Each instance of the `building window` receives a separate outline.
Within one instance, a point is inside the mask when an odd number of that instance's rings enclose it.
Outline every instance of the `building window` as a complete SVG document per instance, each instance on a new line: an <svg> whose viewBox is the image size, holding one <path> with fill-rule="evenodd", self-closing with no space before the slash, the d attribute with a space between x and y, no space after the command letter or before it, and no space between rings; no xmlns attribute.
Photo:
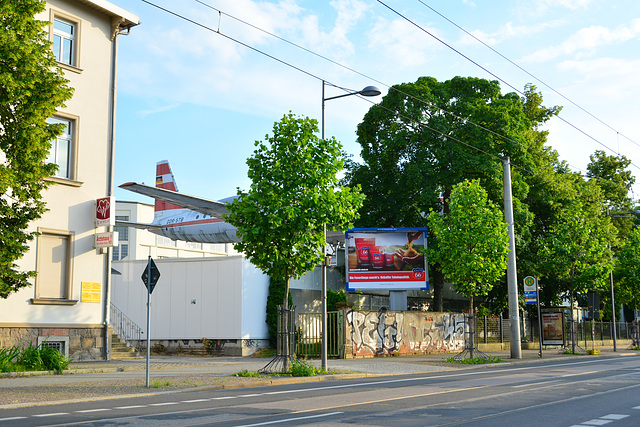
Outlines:
<svg viewBox="0 0 640 427"><path fill-rule="evenodd" d="M76 24L57 18L53 19L53 50L54 56L57 61L68 65L75 66L76 34Z"/></svg>
<svg viewBox="0 0 640 427"><path fill-rule="evenodd" d="M55 140L51 141L51 146L47 162L58 165L58 169L54 176L61 178L72 179L73 166L74 128L74 120L58 117L53 117L46 120L52 124L63 124L64 128L62 132Z"/></svg>
<svg viewBox="0 0 640 427"><path fill-rule="evenodd" d="M60 232L44 230L39 230L42 234L38 237L37 248L37 273L35 291L35 299L54 300L70 300L71 296L72 270L71 256L73 243L71 234L67 232Z"/></svg>
<svg viewBox="0 0 640 427"><path fill-rule="evenodd" d="M128 256L128 231L129 227L121 226L116 226L113 230L118 232L118 239L120 243L119 246L113 248L112 260L116 261L124 259ZM116 215L116 221L129 221L129 216L120 216Z"/></svg>

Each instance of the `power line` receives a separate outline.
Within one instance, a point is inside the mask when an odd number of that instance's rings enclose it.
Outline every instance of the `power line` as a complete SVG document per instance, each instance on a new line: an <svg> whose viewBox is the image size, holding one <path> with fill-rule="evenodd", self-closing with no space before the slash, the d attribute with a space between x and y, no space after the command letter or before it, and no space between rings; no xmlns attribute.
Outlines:
<svg viewBox="0 0 640 427"><path fill-rule="evenodd" d="M439 42L462 57L512 89L524 97L524 93L494 73L471 58L436 36L415 22L394 9L386 4L381 0L376 1L400 17ZM586 132L576 126L559 115L556 116L562 121L598 144L617 155L617 152ZM632 162L630 164L640 170L640 167Z"/></svg>
<svg viewBox="0 0 640 427"><path fill-rule="evenodd" d="M227 35L222 33L219 28L217 30L158 5L148 0L140 0L149 5L204 29L215 33L225 38L241 45L255 52L265 56L293 69L318 80L322 80L337 88L350 92L349 90L334 84L314 74L287 62ZM425 123L404 115L358 95L358 97L370 103L378 106L401 117L454 141L501 161L501 157L495 154L488 152L452 136L431 127ZM522 143L507 137L448 111L441 109L442 111L494 135L506 141L510 141L520 145ZM337 65L342 66L338 63L299 46L276 35L276 37L288 43L301 48L308 52L327 60ZM396 90L406 96L426 104L426 101L422 100L376 80L371 79L392 89ZM220 13L244 23L245 22L212 7L210 7ZM537 174L520 166L514 164L515 167L533 175ZM366 75L351 69L344 67L358 74L366 77ZM247 24L254 28L259 29L251 24ZM198 0L195 0L199 3L204 4Z"/></svg>
<svg viewBox="0 0 640 427"><path fill-rule="evenodd" d="M417 1L429 9L480 43L505 60L537 81L542 84L555 93L599 122L613 131L619 136L621 136L637 146L640 146L640 144L619 132L614 128L561 93L557 90L536 76L513 61L495 49L473 34L427 4L422 0Z"/></svg>

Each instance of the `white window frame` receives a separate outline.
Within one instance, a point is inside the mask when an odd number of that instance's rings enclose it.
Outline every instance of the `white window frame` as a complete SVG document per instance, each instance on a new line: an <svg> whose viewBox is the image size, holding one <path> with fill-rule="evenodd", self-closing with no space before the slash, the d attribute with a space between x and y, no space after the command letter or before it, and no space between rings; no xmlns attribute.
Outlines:
<svg viewBox="0 0 640 427"><path fill-rule="evenodd" d="M50 123L61 123L67 125L67 130L65 131L54 140L51 141L51 147L47 162L57 164L59 167L57 172L51 178L59 182L64 182L77 181L77 154L79 127L79 117L60 112L46 120ZM59 148L64 145L68 146L66 154ZM66 168L60 167L63 162L61 158L65 156Z"/></svg>
<svg viewBox="0 0 640 427"><path fill-rule="evenodd" d="M71 52L69 60L65 61L61 56L61 52L54 52L58 66L64 69L78 73L83 72L80 68L81 25L81 21L79 18L69 14L62 10L51 8L49 17L50 27L50 31L49 38L52 43L52 51L55 46L55 38L59 37L63 40L69 40L71 43ZM62 30L55 28L56 21L72 26L72 33L70 34ZM62 42L59 47L62 49Z"/></svg>

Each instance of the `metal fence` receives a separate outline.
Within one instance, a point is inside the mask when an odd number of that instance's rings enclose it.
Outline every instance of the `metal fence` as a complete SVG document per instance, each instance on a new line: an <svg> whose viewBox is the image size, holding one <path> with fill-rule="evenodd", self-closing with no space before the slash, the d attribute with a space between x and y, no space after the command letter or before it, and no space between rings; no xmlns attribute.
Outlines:
<svg viewBox="0 0 640 427"><path fill-rule="evenodd" d="M505 343L510 341L510 320L501 316L483 317L478 317L477 322L476 336L479 343ZM522 342L539 342L539 326L537 318L532 316L522 316L520 322L520 334ZM595 321L593 331L594 339L602 344L606 340L613 340L613 324L609 321ZM581 343L590 343L592 340L592 330L591 321L575 321L575 328L576 340ZM628 340L632 340L632 329L631 322L616 322L616 335L617 339ZM571 316L566 315L564 325L564 336L567 343L571 341Z"/></svg>
<svg viewBox="0 0 640 427"><path fill-rule="evenodd" d="M322 335L322 313L298 313L297 338L297 355L303 357L320 357L321 353ZM344 356L344 333L343 312L339 311L327 312L327 356L339 358Z"/></svg>

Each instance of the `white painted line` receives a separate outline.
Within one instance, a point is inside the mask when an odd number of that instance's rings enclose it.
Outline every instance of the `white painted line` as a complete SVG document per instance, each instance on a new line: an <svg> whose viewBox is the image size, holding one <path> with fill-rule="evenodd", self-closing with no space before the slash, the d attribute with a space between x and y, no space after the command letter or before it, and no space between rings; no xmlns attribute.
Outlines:
<svg viewBox="0 0 640 427"><path fill-rule="evenodd" d="M637 407L633 407L632 409L640 409L640 406L635 406Z"/></svg>
<svg viewBox="0 0 640 427"><path fill-rule="evenodd" d="M251 397L255 397L263 395L261 394L248 394L246 395L242 395L236 396L240 398Z"/></svg>
<svg viewBox="0 0 640 427"><path fill-rule="evenodd" d="M519 388L526 387L535 386L539 385L553 383L561 381L559 380L550 380L552 381L537 382L533 383L529 383L520 385L512 386L514 388Z"/></svg>
<svg viewBox="0 0 640 427"><path fill-rule="evenodd" d="M21 419L25 419L28 417L12 417L8 418L0 418L0 422L7 421L9 421Z"/></svg>
<svg viewBox="0 0 640 427"><path fill-rule="evenodd" d="M144 408L148 405L132 405L134 406L128 406L116 407L113 409L133 409Z"/></svg>
<svg viewBox="0 0 640 427"><path fill-rule="evenodd" d="M617 414L610 414L601 417L599 418L614 420L618 420L623 419L627 417L629 417L629 415Z"/></svg>
<svg viewBox="0 0 640 427"><path fill-rule="evenodd" d="M69 413L50 413L48 414L44 414L32 415L35 417L43 417L56 416L65 415L69 415Z"/></svg>
<svg viewBox="0 0 640 427"><path fill-rule="evenodd" d="M151 406L164 406L173 405L177 405L180 403L176 402L165 402L163 403L153 403L148 405Z"/></svg>
<svg viewBox="0 0 640 427"><path fill-rule="evenodd" d="M582 422L583 425L598 426L604 425L612 422L612 420L594 419L592 420Z"/></svg>
<svg viewBox="0 0 640 427"><path fill-rule="evenodd" d="M233 396L222 396L224 397L219 397L211 398L211 400L221 400L230 399L234 399L237 397Z"/></svg>
<svg viewBox="0 0 640 427"><path fill-rule="evenodd" d="M194 403L207 402L211 400L209 399L197 399L193 400L181 401L181 403Z"/></svg>
<svg viewBox="0 0 640 427"><path fill-rule="evenodd" d="M268 425L288 422L318 418L341 414L344 412L334 412L332 413L322 414L318 415L302 417L292 418L273 421L253 424L245 425L238 427L250 427Z"/></svg>
<svg viewBox="0 0 640 427"><path fill-rule="evenodd" d="M98 409L80 410L74 412L79 413L85 413L98 412L105 411L109 411L112 409L104 408L100 408L102 409Z"/></svg>

